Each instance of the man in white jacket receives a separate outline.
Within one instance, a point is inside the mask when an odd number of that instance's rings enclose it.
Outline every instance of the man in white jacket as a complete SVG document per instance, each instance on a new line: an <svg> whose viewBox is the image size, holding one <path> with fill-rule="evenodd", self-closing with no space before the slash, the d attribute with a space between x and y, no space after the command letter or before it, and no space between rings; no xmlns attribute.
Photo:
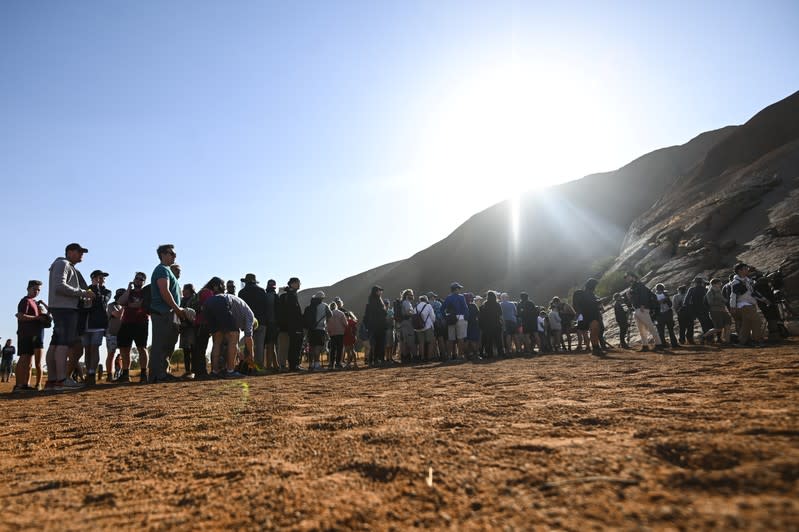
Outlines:
<svg viewBox="0 0 799 532"><path fill-rule="evenodd" d="M740 316L739 345L745 345L751 341L758 345L762 340L762 322L757 310L757 302L752 282L748 276L750 272L750 267L743 263L737 263L734 269L735 275L731 283L730 307L737 310Z"/></svg>

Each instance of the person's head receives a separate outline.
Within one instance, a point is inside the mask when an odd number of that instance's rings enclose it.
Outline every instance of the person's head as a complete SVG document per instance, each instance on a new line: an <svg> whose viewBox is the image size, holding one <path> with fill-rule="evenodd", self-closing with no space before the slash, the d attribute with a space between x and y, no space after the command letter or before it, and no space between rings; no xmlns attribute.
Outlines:
<svg viewBox="0 0 799 532"><path fill-rule="evenodd" d="M193 297L191 296L195 295L195 290L192 283L186 283L182 288L182 293L184 298Z"/></svg>
<svg viewBox="0 0 799 532"><path fill-rule="evenodd" d="M681 294L685 294L687 291L688 287L685 285L680 285L678 288L678 292Z"/></svg>
<svg viewBox="0 0 799 532"><path fill-rule="evenodd" d="M82 258L85 253L88 253L88 249L84 248L78 243L71 243L65 247L65 256L68 261L73 264L76 264L82 261Z"/></svg>
<svg viewBox="0 0 799 532"><path fill-rule="evenodd" d="M594 278L589 278L585 283L585 289L589 291L590 292L594 292L595 289L598 284L598 280Z"/></svg>
<svg viewBox="0 0 799 532"><path fill-rule="evenodd" d="M695 286L699 287L704 286L704 279L701 277L698 276L694 278L693 282Z"/></svg>
<svg viewBox="0 0 799 532"><path fill-rule="evenodd" d="M474 294L470 292L468 292L464 294L464 297L467 303L468 304L472 304L474 300Z"/></svg>
<svg viewBox="0 0 799 532"><path fill-rule="evenodd" d="M414 293L412 289L407 289L402 292L401 297L402 300L409 300L409 301L414 299Z"/></svg>
<svg viewBox="0 0 799 532"><path fill-rule="evenodd" d="M27 293L28 297L34 297L41 291L42 282L38 280L29 280L27 287Z"/></svg>
<svg viewBox="0 0 799 532"><path fill-rule="evenodd" d="M329 307L331 311L337 310L338 307L335 301L334 301L329 304Z"/></svg>
<svg viewBox="0 0 799 532"><path fill-rule="evenodd" d="M340 299L342 298L337 296L332 300L336 303L337 307L337 308L342 309L344 308L344 304L342 299Z"/></svg>
<svg viewBox="0 0 799 532"><path fill-rule="evenodd" d="M638 276L635 272L631 271L627 271L625 274L624 278L625 280L628 284L632 284L638 281Z"/></svg>
<svg viewBox="0 0 799 532"><path fill-rule="evenodd" d="M100 286L104 286L106 277L110 274L101 270L94 270L90 275L91 280L93 285Z"/></svg>
<svg viewBox="0 0 799 532"><path fill-rule="evenodd" d="M116 290L114 296L114 300L115 302L119 300L119 299L126 291L124 288L120 288Z"/></svg>
<svg viewBox="0 0 799 532"><path fill-rule="evenodd" d="M500 298L502 302L507 302L509 299L509 294L504 292L500 294Z"/></svg>
<svg viewBox="0 0 799 532"><path fill-rule="evenodd" d="M487 294L487 302L497 303L497 297L495 292L493 291L488 291Z"/></svg>
<svg viewBox="0 0 799 532"><path fill-rule="evenodd" d="M157 254L161 263L161 264L170 265L174 263L176 259L176 254L173 244L163 244L157 247Z"/></svg>
<svg viewBox="0 0 799 532"><path fill-rule="evenodd" d="M463 286L457 282L453 282L450 287L451 293L459 293Z"/></svg>
<svg viewBox="0 0 799 532"><path fill-rule="evenodd" d="M226 284L226 289L227 293L235 295L236 291L236 286L235 281L231 280L228 280Z"/></svg>
<svg viewBox="0 0 799 532"><path fill-rule="evenodd" d="M7 339L6 344L4 345L8 346L6 347L11 346L12 341L11 339Z"/></svg>
<svg viewBox="0 0 799 532"><path fill-rule="evenodd" d="M315 293L314 294L312 298L321 302L322 301L326 298L326 293L320 290Z"/></svg>
<svg viewBox="0 0 799 532"><path fill-rule="evenodd" d="M423 294L419 296L419 301L421 302L426 303L430 300L428 300L428 296L424 294Z"/></svg>
<svg viewBox="0 0 799 532"><path fill-rule="evenodd" d="M245 284L246 285L259 284L259 283L255 274L253 273L247 273L242 279L241 277L241 282Z"/></svg>
<svg viewBox="0 0 799 532"><path fill-rule="evenodd" d="M519 297L521 302L526 302L529 298L529 294L526 292L521 292Z"/></svg>
<svg viewBox="0 0 799 532"><path fill-rule="evenodd" d="M477 294L474 298L474 303L479 307L481 306L484 301L484 298L478 295Z"/></svg>
<svg viewBox="0 0 799 532"><path fill-rule="evenodd" d="M664 284L660 283L658 283L655 287L655 289L657 293L661 293L665 292L665 288Z"/></svg>
<svg viewBox="0 0 799 532"><path fill-rule="evenodd" d="M559 306L561 302L559 297L558 296L554 296L556 297L553 297L550 303L550 306Z"/></svg>
<svg viewBox="0 0 799 532"><path fill-rule="evenodd" d="M145 282L146 282L147 278L146 274L143 272L136 272L134 276L134 278L133 283L135 287L139 289L143 287Z"/></svg>
<svg viewBox="0 0 799 532"><path fill-rule="evenodd" d="M713 278L712 280L711 278L710 284L711 288L718 289L720 290L722 286L722 280L717 278Z"/></svg>
<svg viewBox="0 0 799 532"><path fill-rule="evenodd" d="M547 315L547 313L543 310L539 312L539 316L542 317L546 317Z"/></svg>
<svg viewBox="0 0 799 532"><path fill-rule="evenodd" d="M750 272L750 268L747 264L740 262L734 266L734 273L740 277L744 277L748 276Z"/></svg>
<svg viewBox="0 0 799 532"><path fill-rule="evenodd" d="M275 280L273 279L269 279L267 283L266 290L271 292L272 291L276 291L277 284Z"/></svg>
<svg viewBox="0 0 799 532"><path fill-rule="evenodd" d="M374 285L371 289L370 294L370 298L376 298L382 300L383 289L382 287L378 285Z"/></svg>
<svg viewBox="0 0 799 532"><path fill-rule="evenodd" d="M215 294L219 294L223 292L225 287L225 282L219 277L214 276L204 285L204 289L209 289Z"/></svg>
<svg viewBox="0 0 799 532"><path fill-rule="evenodd" d="M174 263L170 265L170 269L177 279L179 279L181 275L181 268L179 264L175 263Z"/></svg>
<svg viewBox="0 0 799 532"><path fill-rule="evenodd" d="M301 285L300 279L296 277L291 277L287 283L287 287L295 291L299 290L299 289Z"/></svg>

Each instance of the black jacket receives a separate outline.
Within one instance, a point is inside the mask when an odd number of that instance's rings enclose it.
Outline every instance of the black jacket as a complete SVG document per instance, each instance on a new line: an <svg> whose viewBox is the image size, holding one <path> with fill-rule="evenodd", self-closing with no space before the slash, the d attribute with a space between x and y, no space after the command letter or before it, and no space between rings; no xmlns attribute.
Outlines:
<svg viewBox="0 0 799 532"><path fill-rule="evenodd" d="M688 289L682 306L693 311L700 312L706 311L707 309L705 298L707 290L704 286L693 286Z"/></svg>
<svg viewBox="0 0 799 532"><path fill-rule="evenodd" d="M387 310L382 302L378 299L371 299L371 297L365 308L364 317L365 326L370 333L375 334L386 329Z"/></svg>
<svg viewBox="0 0 799 532"><path fill-rule="evenodd" d="M279 296L277 308L277 320L279 331L291 333L301 332L303 328L302 310L299 304L296 291L289 289L284 292Z"/></svg>
<svg viewBox="0 0 799 532"><path fill-rule="evenodd" d="M624 307L623 303L621 301L617 301L614 305L614 311L616 320L619 325L623 324L626 326L628 322L628 314Z"/></svg>
<svg viewBox="0 0 799 532"><path fill-rule="evenodd" d="M255 283L247 283L238 293L238 297L245 301L253 312L259 323L266 323L266 308L267 304L266 295L266 291Z"/></svg>
<svg viewBox="0 0 799 532"><path fill-rule="evenodd" d="M643 306L644 307L650 310L658 310L653 308L651 295L652 291L639 281L635 281L632 285L629 291L631 303L633 308L637 309Z"/></svg>
<svg viewBox="0 0 799 532"><path fill-rule="evenodd" d="M108 321L107 306L111 297L111 291L106 288L93 285L89 287L95 294L95 297L90 308L87 309L87 329L106 329L108 326Z"/></svg>
<svg viewBox="0 0 799 532"><path fill-rule="evenodd" d="M481 330L485 332L497 332L501 329L502 317L502 311L498 302L492 301L488 301L480 307L479 319L479 325Z"/></svg>

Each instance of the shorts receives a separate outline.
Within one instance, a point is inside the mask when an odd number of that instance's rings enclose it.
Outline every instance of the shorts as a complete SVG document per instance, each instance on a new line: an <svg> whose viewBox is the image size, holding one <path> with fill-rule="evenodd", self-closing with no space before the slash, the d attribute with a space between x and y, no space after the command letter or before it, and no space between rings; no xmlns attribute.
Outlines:
<svg viewBox="0 0 799 532"><path fill-rule="evenodd" d="M448 334L448 330L447 325L442 323L436 322L434 326L434 334L436 338L447 338Z"/></svg>
<svg viewBox="0 0 799 532"><path fill-rule="evenodd" d="M588 331L590 327L589 328L590 324L591 323L585 320L579 320L577 323L576 329L582 331Z"/></svg>
<svg viewBox="0 0 799 532"><path fill-rule="evenodd" d="M117 336L113 335L106 335L106 347L109 354L113 354L117 349L118 344L117 343Z"/></svg>
<svg viewBox="0 0 799 532"><path fill-rule="evenodd" d="M117 335L117 346L120 348L132 348L134 341L138 350L147 347L147 341L149 329L149 322L144 322L138 323L122 323L119 331Z"/></svg>
<svg viewBox="0 0 799 532"><path fill-rule="evenodd" d="M98 346L102 345L102 341L105 335L105 330L100 330L102 331L85 332L82 339L84 347L91 346Z"/></svg>
<svg viewBox="0 0 799 532"><path fill-rule="evenodd" d="M517 330L518 326L516 322L514 321L505 320L504 325L505 325L504 332L507 335L513 335L517 334Z"/></svg>
<svg viewBox="0 0 799 532"><path fill-rule="evenodd" d="M228 306L227 300L222 297L212 297L205 302L203 314L207 322L209 331L212 335L218 332L234 332L239 330L234 321L233 315Z"/></svg>
<svg viewBox="0 0 799 532"><path fill-rule="evenodd" d="M313 329L308 332L308 341L310 346L317 347L323 347L326 342L326 335L325 331L318 329Z"/></svg>
<svg viewBox="0 0 799 532"><path fill-rule="evenodd" d="M265 342L267 344L276 344L278 339L279 329L277 323L269 323L265 325L266 329Z"/></svg>
<svg viewBox="0 0 799 532"><path fill-rule="evenodd" d="M50 308L54 323L51 344L55 346L71 346L80 340L79 334L79 313L78 309Z"/></svg>
<svg viewBox="0 0 799 532"><path fill-rule="evenodd" d="M17 336L18 343L19 355L32 355L36 349L43 349L43 339L41 335Z"/></svg>
<svg viewBox="0 0 799 532"><path fill-rule="evenodd" d="M710 313L714 328L719 329L732 325L732 318L728 312L724 311L711 311Z"/></svg>
<svg viewBox="0 0 799 532"><path fill-rule="evenodd" d="M468 322L464 319L459 319L455 325L448 325L448 337L450 341L462 340L466 338L467 334L468 326Z"/></svg>
<svg viewBox="0 0 799 532"><path fill-rule="evenodd" d="M11 372L12 369L13 355L11 356L3 356L0 362L0 372Z"/></svg>
<svg viewBox="0 0 799 532"><path fill-rule="evenodd" d="M399 331L399 335L402 342L409 346L415 345L415 331L412 324L410 320L404 320L400 325Z"/></svg>
<svg viewBox="0 0 799 532"><path fill-rule="evenodd" d="M435 340L435 334L433 328L422 330L415 330L416 343L418 344L433 343Z"/></svg>

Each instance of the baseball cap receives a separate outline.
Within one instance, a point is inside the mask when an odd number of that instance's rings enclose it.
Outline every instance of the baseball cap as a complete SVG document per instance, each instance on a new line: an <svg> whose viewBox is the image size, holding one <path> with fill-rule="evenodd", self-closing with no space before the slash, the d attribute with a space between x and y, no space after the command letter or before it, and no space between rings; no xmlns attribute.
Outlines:
<svg viewBox="0 0 799 532"><path fill-rule="evenodd" d="M77 250L83 253L88 253L89 250L81 246L80 244L76 243L71 243L66 246L65 251L66 252L73 251Z"/></svg>
<svg viewBox="0 0 799 532"><path fill-rule="evenodd" d="M104 272L101 270L94 270L90 275L91 278L98 277L96 276L108 277L110 273Z"/></svg>
<svg viewBox="0 0 799 532"><path fill-rule="evenodd" d="M450 285L450 289L462 289L463 287L460 283L456 282L454 282Z"/></svg>

